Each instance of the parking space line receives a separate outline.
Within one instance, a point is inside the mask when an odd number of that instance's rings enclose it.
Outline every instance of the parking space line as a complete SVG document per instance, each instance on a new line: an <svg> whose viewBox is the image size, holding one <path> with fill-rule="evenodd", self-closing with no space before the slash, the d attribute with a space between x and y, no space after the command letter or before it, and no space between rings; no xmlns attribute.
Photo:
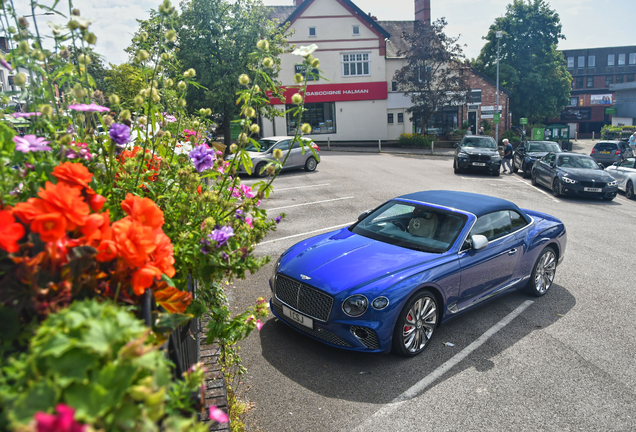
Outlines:
<svg viewBox="0 0 636 432"><path fill-rule="evenodd" d="M264 244L271 243L288 239L302 236L306 236L312 234L323 231L327 231L344 227L352 225L355 222L350 222L348 223L339 225L320 229L298 234L272 240L261 242L257 245L262 245Z"/></svg>
<svg viewBox="0 0 636 432"><path fill-rule="evenodd" d="M348 197L346 197L327 200L323 200L314 202L298 204L288 206L284 206L270 209L266 209L267 211L271 211L283 209L296 207L310 205L321 203L330 202L341 200L350 199L355 198L352 196Z"/></svg>
<svg viewBox="0 0 636 432"><path fill-rule="evenodd" d="M519 315L535 301L527 300L465 348L440 366L432 372L396 398L390 403L376 412L366 421L353 430L356 431L363 431L374 430L370 424L374 418L385 417L389 415L404 403L415 397L436 381L439 378L463 360L482 345Z"/></svg>
<svg viewBox="0 0 636 432"><path fill-rule="evenodd" d="M551 199L556 202L560 202L560 201L550 194L543 190L538 187L533 186L531 183L525 181L515 177L512 177L513 179L526 185L529 186L535 190L547 196Z"/></svg>
<svg viewBox="0 0 636 432"><path fill-rule="evenodd" d="M274 192L290 190L295 189L309 188L322 186L331 185L329 184L318 184L316 185L312 185L296 187L284 188L279 188L281 189L276 188L275 187Z"/></svg>

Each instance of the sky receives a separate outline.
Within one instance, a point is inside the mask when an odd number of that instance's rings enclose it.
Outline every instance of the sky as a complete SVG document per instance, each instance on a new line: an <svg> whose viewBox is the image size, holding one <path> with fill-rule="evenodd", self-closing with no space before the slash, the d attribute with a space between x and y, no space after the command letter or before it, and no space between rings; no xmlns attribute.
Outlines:
<svg viewBox="0 0 636 432"><path fill-rule="evenodd" d="M553 0L548 2L560 17L566 39L560 42L558 49L592 48L610 46L636 45L636 26L629 21L636 13L636 0ZM128 46L133 34L138 27L136 19L147 19L151 8L157 8L161 0L73 0L74 6L80 10L81 16L95 20L91 28L98 38L96 51L104 56L106 63L120 64L128 60L124 48ZM465 44L464 53L468 59L477 57L484 44L483 38L496 18L505 14L506 6L513 0L431 0L431 16L433 20L443 17L449 22L445 32L451 36L460 36L459 43ZM358 7L382 20L412 20L414 16L414 0L353 0ZM47 20L62 22L57 17L37 16L40 30L48 30ZM20 14L31 14L27 0L17 0L16 6ZM293 5L293 0L262 0L267 5ZM53 0L39 0L43 4L51 4ZM36 9L36 14L43 12ZM59 4L67 3L63 0Z"/></svg>

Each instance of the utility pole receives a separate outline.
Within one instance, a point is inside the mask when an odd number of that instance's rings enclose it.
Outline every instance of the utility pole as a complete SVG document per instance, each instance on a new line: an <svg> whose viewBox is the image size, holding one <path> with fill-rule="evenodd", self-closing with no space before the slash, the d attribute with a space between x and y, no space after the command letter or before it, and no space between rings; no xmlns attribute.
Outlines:
<svg viewBox="0 0 636 432"><path fill-rule="evenodd" d="M502 31L496 31L497 45L497 68L496 91L496 100L495 113L499 113L499 66L500 44L500 40L502 37ZM498 147L499 142L498 138L499 132L499 122L496 123L495 140Z"/></svg>

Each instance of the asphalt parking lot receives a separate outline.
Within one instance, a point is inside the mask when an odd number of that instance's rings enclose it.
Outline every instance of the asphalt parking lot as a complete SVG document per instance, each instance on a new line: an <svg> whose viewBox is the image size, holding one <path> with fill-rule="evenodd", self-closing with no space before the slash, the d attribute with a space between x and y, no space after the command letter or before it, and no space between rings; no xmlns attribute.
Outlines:
<svg viewBox="0 0 636 432"><path fill-rule="evenodd" d="M240 388L242 397L254 405L246 420L250 431L331 431L472 430L613 430L636 430L636 370L633 366L636 354L634 268L634 248L631 235L635 228L636 202L627 200L622 193L612 202L571 198L556 198L517 175L490 176L473 174L453 175L452 157L323 151L321 163L315 172L291 171L278 176L273 196L262 204L272 217L284 212L286 216L275 231L256 248L257 255L271 255L274 261L283 251L304 238L351 224L360 213L398 195L423 190L443 189L481 193L511 200L523 208L545 212L562 219L568 230L568 244L564 263L558 267L554 285L546 296L536 299L517 292L507 294L440 327L425 352L410 360L387 354L363 354L333 348L297 333L270 315L263 328L241 343L241 356L248 371ZM258 296L270 297L268 282L272 269L272 265L227 287L232 307L240 310L253 304ZM573 150L590 154L585 143L579 142ZM256 182L251 178L243 179L247 185Z"/></svg>

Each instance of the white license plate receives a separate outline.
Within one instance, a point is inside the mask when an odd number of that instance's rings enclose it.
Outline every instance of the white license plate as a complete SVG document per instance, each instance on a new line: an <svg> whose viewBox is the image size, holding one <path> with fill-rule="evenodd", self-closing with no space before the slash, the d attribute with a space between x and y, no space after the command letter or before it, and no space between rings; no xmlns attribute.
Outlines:
<svg viewBox="0 0 636 432"><path fill-rule="evenodd" d="M598 188L584 187L584 191L589 192L602 192L602 188Z"/></svg>
<svg viewBox="0 0 636 432"><path fill-rule="evenodd" d="M486 164L482 162L473 162L472 165L475 166L486 166Z"/></svg>
<svg viewBox="0 0 636 432"><path fill-rule="evenodd" d="M287 317L296 322L313 330L313 321L312 319L297 312L283 305L283 314Z"/></svg>

